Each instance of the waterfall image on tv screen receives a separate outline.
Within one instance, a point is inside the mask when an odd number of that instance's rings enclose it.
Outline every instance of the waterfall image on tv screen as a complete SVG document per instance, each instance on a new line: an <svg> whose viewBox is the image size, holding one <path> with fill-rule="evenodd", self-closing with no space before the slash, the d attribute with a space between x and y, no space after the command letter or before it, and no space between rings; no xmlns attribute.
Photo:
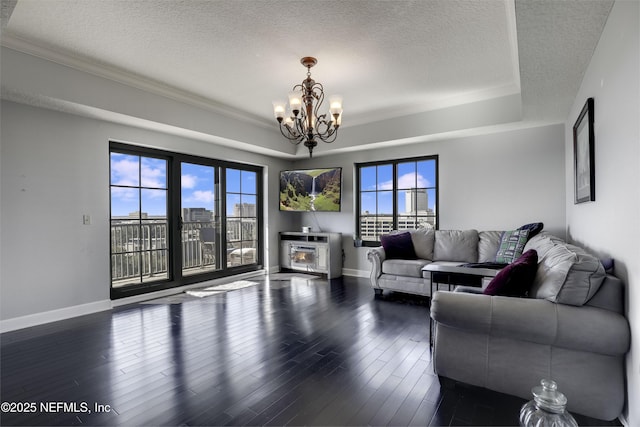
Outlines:
<svg viewBox="0 0 640 427"><path fill-rule="evenodd" d="M341 168L327 168L323 169L295 170L285 171L280 172L280 210L287 211L301 211L334 212L340 211L341 195Z"/></svg>

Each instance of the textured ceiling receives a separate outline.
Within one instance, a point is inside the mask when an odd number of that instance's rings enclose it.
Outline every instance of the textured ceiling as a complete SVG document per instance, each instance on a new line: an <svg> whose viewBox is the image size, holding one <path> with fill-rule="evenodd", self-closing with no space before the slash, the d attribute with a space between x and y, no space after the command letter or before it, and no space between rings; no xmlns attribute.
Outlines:
<svg viewBox="0 0 640 427"><path fill-rule="evenodd" d="M497 0L371 1L316 1L80 0L3 0L2 45L91 70L103 70L112 78L125 75L127 83L145 82L143 87L176 93L238 113L254 121L273 124L271 101L282 97L305 77L306 70L298 61L303 56L317 56L319 63L312 70L312 77L323 84L327 93L343 95L345 111L343 121L345 127L514 94L522 93L524 119L563 122L607 17L613 1L551 0L521 0L516 2ZM3 84L3 96L12 91ZM14 7L8 18L6 8Z"/></svg>

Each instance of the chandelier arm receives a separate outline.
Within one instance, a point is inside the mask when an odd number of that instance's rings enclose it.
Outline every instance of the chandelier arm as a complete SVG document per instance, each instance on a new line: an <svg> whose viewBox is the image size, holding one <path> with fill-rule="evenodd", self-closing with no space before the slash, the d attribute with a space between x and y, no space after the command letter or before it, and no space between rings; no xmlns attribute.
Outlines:
<svg viewBox="0 0 640 427"><path fill-rule="evenodd" d="M295 129L299 135L304 135L307 133L305 124L306 122L306 115L302 112L294 121L295 125Z"/></svg>
<svg viewBox="0 0 640 427"><path fill-rule="evenodd" d="M291 131L289 127L281 124L280 127L281 134L291 142L296 145L297 145L304 140L303 135L297 135L297 136L293 133ZM285 128L287 133L286 134L283 128Z"/></svg>
<svg viewBox="0 0 640 427"><path fill-rule="evenodd" d="M320 108L324 101L324 96L325 98L323 86L321 83L316 82L313 86L312 89L314 96L315 97L317 101L314 110L314 115L317 119L319 116L319 112ZM319 89L318 93L315 89Z"/></svg>
<svg viewBox="0 0 640 427"><path fill-rule="evenodd" d="M291 139L296 139L301 135L297 131L287 124L283 125L281 125L281 130L285 136L289 137ZM286 135L285 133L286 130Z"/></svg>
<svg viewBox="0 0 640 427"><path fill-rule="evenodd" d="M327 121L326 114L323 114L316 118L316 130L318 134L325 134L331 130L331 127L329 122Z"/></svg>
<svg viewBox="0 0 640 427"><path fill-rule="evenodd" d="M318 138L323 142L327 143L331 143L335 141L337 137L337 130L333 129L330 129L328 133L325 135L317 135Z"/></svg>

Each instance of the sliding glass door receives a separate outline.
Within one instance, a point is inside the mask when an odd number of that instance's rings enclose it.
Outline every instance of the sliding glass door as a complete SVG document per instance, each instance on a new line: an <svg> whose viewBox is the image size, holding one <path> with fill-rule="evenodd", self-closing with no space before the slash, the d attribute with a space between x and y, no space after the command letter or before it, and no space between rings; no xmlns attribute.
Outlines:
<svg viewBox="0 0 640 427"><path fill-rule="evenodd" d="M221 242L220 229L219 186L219 180L218 167L182 162L181 167L181 234L182 256L182 275L191 275L204 273L221 269L220 246Z"/></svg>
<svg viewBox="0 0 640 427"><path fill-rule="evenodd" d="M226 219L227 241L227 263L229 267L257 263L258 231L256 172L229 168L226 171L226 200L227 212Z"/></svg>
<svg viewBox="0 0 640 427"><path fill-rule="evenodd" d="M110 147L111 296L115 298L179 286L255 270L262 268L262 168L253 166L139 147L113 142Z"/></svg>
<svg viewBox="0 0 640 427"><path fill-rule="evenodd" d="M112 287L119 287L159 280L166 280L169 276L169 260L171 255L168 243L168 190L167 175L168 163L166 159L112 152L110 160L111 164L111 253Z"/></svg>

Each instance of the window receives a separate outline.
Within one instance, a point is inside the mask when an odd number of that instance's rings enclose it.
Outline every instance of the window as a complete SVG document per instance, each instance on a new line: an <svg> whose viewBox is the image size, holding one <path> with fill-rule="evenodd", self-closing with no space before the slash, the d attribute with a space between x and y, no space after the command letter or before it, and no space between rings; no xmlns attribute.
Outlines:
<svg viewBox="0 0 640 427"><path fill-rule="evenodd" d="M438 202L438 155L418 158L356 164L356 186L357 190L356 229L365 245L377 245L380 240L380 236L394 230L408 229L421 227L438 228L437 206Z"/></svg>
<svg viewBox="0 0 640 427"><path fill-rule="evenodd" d="M111 200L111 255L112 283L115 287L168 278L167 213L168 190L167 183L167 160L137 155L112 152L110 160Z"/></svg>
<svg viewBox="0 0 640 427"><path fill-rule="evenodd" d="M254 166L133 146L112 142L110 146L111 240L111 296L116 298L198 282L262 268L262 168Z"/></svg>
<svg viewBox="0 0 640 427"><path fill-rule="evenodd" d="M208 165L186 162L181 162L180 184L181 192L181 207L180 218L181 222L182 262L182 275L189 275L201 274L208 271L220 270L221 266L220 241L219 237L220 223L220 212L219 195L217 189L219 185L219 168Z"/></svg>
<svg viewBox="0 0 640 427"><path fill-rule="evenodd" d="M227 216L226 222L227 240L227 267L256 263L258 221L256 207L257 198L256 173L251 171L233 169L229 168L226 172Z"/></svg>

